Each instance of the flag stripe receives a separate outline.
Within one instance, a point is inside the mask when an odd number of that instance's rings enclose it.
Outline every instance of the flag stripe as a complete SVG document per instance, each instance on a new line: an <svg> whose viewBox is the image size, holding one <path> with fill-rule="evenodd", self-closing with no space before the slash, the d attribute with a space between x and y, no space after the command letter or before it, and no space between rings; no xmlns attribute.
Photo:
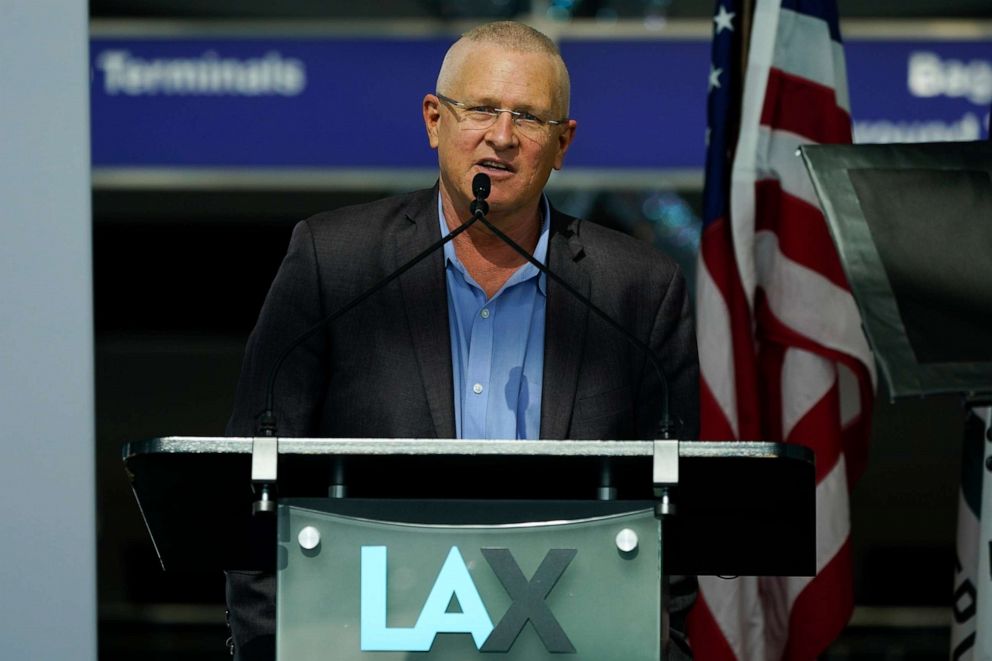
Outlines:
<svg viewBox="0 0 992 661"><path fill-rule="evenodd" d="M765 613L762 607L758 582L754 577L723 579L717 577L701 576L699 580L701 602L709 612L709 619L715 626L714 630L705 629L703 635L697 625L690 629L690 641L695 649L696 643L710 637L722 638L736 659L764 659L764 633ZM693 625L706 624L706 617L702 621ZM701 655L696 658L709 659Z"/></svg>
<svg viewBox="0 0 992 661"><path fill-rule="evenodd" d="M780 658L806 661L817 656L842 629L853 608L849 558L843 556L848 543L849 527L846 470L841 460L818 484L816 498L817 533L816 554L817 577L786 577L766 580L781 581L784 585L785 598L790 612L789 636ZM808 620L810 607L814 609L816 617ZM797 621L797 612L802 613L801 620Z"/></svg>
<svg viewBox="0 0 992 661"><path fill-rule="evenodd" d="M786 193L778 180L763 180L756 183L757 231L769 230L776 234L779 248L787 258L826 277L833 285L845 290L850 290L837 251L823 250L822 246L831 244L831 238L819 210L801 199ZM783 218L788 218L788 222L781 222Z"/></svg>
<svg viewBox="0 0 992 661"><path fill-rule="evenodd" d="M850 531L849 510L849 485L844 457L841 457L830 472L817 485L816 503L817 529L816 554L817 574L821 573L838 553L847 539Z"/></svg>
<svg viewBox="0 0 992 661"><path fill-rule="evenodd" d="M809 142L835 142L843 140L849 142L851 138L850 118L846 110L838 106L834 89L774 68L769 71L767 86L768 94L760 119L761 124L775 129L788 131L804 137ZM794 112L796 108L818 108L818 113ZM797 164L796 169L803 169Z"/></svg>
<svg viewBox="0 0 992 661"><path fill-rule="evenodd" d="M766 438L780 440L784 438L783 418L781 414L783 403L782 380L787 347L781 343L769 342L763 333L760 329L760 315L759 318L759 331L763 334L759 338L758 356L759 380L762 391L761 407L762 415L762 427ZM767 310L767 303L762 292L758 293L757 305L760 310Z"/></svg>
<svg viewBox="0 0 992 661"><path fill-rule="evenodd" d="M827 564L820 568L816 577L797 597L792 608L790 648L785 657L800 660L814 659L813 650L823 651L844 630L854 606L853 587L850 577L853 571L849 538L844 538L840 548Z"/></svg>
<svg viewBox="0 0 992 661"><path fill-rule="evenodd" d="M821 274L790 259L779 250L777 235L763 230L756 234L755 251L761 279L770 310L781 323L796 333L808 338L820 346L853 356L874 368L869 347L863 333L857 308L849 292L838 287Z"/></svg>
<svg viewBox="0 0 992 661"><path fill-rule="evenodd" d="M784 661L806 661L817 658L838 637L845 627L853 609L853 586L850 578L853 572L850 543L846 540L841 548L828 564L821 569L816 578L799 595L792 606L790 618L790 637L783 657Z"/></svg>
<svg viewBox="0 0 992 661"><path fill-rule="evenodd" d="M728 426L734 433L728 436L719 434L717 429L705 437L711 440L727 440L737 438L756 440L762 435L756 414L757 394L753 383L754 367L749 315L746 299L736 274L729 230L724 219L718 219L706 226L701 246L697 306L706 308L711 314L711 323L697 327L701 371L704 375L721 375L721 378L708 381L710 391L719 405Z"/></svg>
<svg viewBox="0 0 992 661"><path fill-rule="evenodd" d="M733 439L738 437L730 419L715 396L709 388L706 380L700 380L700 416L706 418L709 426L706 438L718 440Z"/></svg>
<svg viewBox="0 0 992 661"><path fill-rule="evenodd" d="M720 632L720 626L714 616L709 605L706 600L706 594L713 594L722 595L726 593L722 585L708 590L701 590L693 609L690 630L693 657L702 661L735 661L742 656L732 649L728 641ZM707 581L717 582L723 580L715 577L699 577L700 587ZM706 635L697 634L692 635L691 631L706 632Z"/></svg>
<svg viewBox="0 0 992 661"><path fill-rule="evenodd" d="M721 425L719 438L737 438L737 410L736 393L732 375L736 373L732 345L724 340L730 333L730 317L723 297L706 264L700 261L697 277L697 297L698 305L706 305L710 312L710 325L697 329L697 341L701 372L728 374L730 378L715 381L711 387L704 381L706 400L701 406L712 406L711 410L706 411L707 418L718 413Z"/></svg>
<svg viewBox="0 0 992 661"><path fill-rule="evenodd" d="M832 470L841 456L841 448L837 440L839 421L839 395L836 385L836 373L834 364L810 352L777 344L762 349L763 354L775 354L774 360L762 361L764 383L768 385L767 402L775 402L776 407L769 406L769 415L776 423L771 434L788 442L802 444L814 451L817 484ZM779 389L782 384L804 383L804 387Z"/></svg>
<svg viewBox="0 0 992 661"><path fill-rule="evenodd" d="M779 20L779 30L780 38L776 44L774 63L783 71L833 89L837 97L837 104L846 111L850 109L847 91L846 70L844 65L843 46L821 19L783 7ZM824 53L829 53L830 57L824 57Z"/></svg>
<svg viewBox="0 0 992 661"><path fill-rule="evenodd" d="M785 383L803 382L807 386L801 390L787 390L782 397L782 417L783 437L789 442L801 443L814 450L816 457L817 483L830 471L840 455L840 449L833 434L839 422L839 391L837 387L836 369L833 363L805 350L788 347L784 356L781 381Z"/></svg>

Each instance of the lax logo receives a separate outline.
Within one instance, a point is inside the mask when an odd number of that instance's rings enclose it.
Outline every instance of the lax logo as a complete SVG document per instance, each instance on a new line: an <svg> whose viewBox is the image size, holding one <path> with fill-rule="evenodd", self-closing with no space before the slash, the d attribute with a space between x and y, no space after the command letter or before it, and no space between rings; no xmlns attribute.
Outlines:
<svg viewBox="0 0 992 661"><path fill-rule="evenodd" d="M361 622L360 631L362 651L400 651L429 652L437 633L470 633L477 649L483 652L507 652L529 620L549 652L575 652L575 648L549 608L545 600L577 553L576 549L550 549L531 579L526 578L509 550L505 548L484 548L480 551L511 600L510 606L498 624L494 625L458 548L452 546L413 628L391 628L387 626L387 549L383 546L364 546L361 550ZM462 612L446 612L453 597L457 599Z"/></svg>

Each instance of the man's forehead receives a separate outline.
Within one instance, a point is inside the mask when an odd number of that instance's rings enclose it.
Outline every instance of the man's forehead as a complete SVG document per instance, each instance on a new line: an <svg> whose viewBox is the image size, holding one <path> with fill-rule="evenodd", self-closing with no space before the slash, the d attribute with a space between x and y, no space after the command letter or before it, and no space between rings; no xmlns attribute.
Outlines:
<svg viewBox="0 0 992 661"><path fill-rule="evenodd" d="M474 101L489 104L498 104L512 102L515 106L523 108L547 107L555 102L559 86L557 66L552 56L544 53L510 51L491 44L480 44L463 54L458 63L453 83L458 90L452 90Z"/></svg>
<svg viewBox="0 0 992 661"><path fill-rule="evenodd" d="M540 94L528 95L513 95L509 97L493 93L472 90L470 87L465 93L464 101L473 104L500 107L508 107L512 110L534 111L541 110L550 110L552 103L550 98L539 99Z"/></svg>

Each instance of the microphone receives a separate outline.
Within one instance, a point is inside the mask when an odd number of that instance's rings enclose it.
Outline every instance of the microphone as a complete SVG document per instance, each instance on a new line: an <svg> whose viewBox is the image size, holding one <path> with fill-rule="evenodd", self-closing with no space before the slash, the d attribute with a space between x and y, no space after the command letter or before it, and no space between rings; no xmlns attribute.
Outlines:
<svg viewBox="0 0 992 661"><path fill-rule="evenodd" d="M265 409L258 420L258 436L273 437L277 435L277 424L274 413L274 392L276 378L287 357L299 346L387 285L465 231L488 212L488 205L485 201L491 190L491 181L487 175L480 173L473 178L472 188L475 199L470 206L473 216L466 221L374 285L316 323L296 338L281 352L270 371L266 390Z"/></svg>
<svg viewBox="0 0 992 661"><path fill-rule="evenodd" d="M473 179L472 184L472 189L475 199L470 206L470 211L473 215L473 219L478 218L480 214L484 218L489 211L489 206L485 200L489 195L491 191L491 180L489 176L484 173L477 173Z"/></svg>
<svg viewBox="0 0 992 661"><path fill-rule="evenodd" d="M473 178L473 191L478 199L472 205L473 220L478 219L494 234L540 271L545 274L605 321L625 339L644 354L656 372L662 391L660 420L658 430L662 440L667 440L671 438L673 424L670 413L670 398L668 381L661 367L659 358L650 346L640 340L562 278L549 269L486 218L488 206L483 199L489 195L491 183L487 174L479 173Z"/></svg>

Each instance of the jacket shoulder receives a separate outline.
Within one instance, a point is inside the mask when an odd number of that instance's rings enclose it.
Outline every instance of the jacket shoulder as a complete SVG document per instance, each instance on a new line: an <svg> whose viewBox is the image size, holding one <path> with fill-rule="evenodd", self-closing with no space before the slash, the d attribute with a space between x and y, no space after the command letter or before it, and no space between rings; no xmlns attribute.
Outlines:
<svg viewBox="0 0 992 661"><path fill-rule="evenodd" d="M425 189L397 195L317 213L302 221L317 240L328 235L339 235L343 232L380 239L387 230L410 218L414 218L431 209L431 205L436 203L436 189Z"/></svg>
<svg viewBox="0 0 992 661"><path fill-rule="evenodd" d="M580 262L586 262L587 267L600 271L604 270L621 277L625 275L637 281L653 280L658 284L667 284L673 279L682 277L681 269L676 260L646 241L588 220L557 213L559 226Z"/></svg>

